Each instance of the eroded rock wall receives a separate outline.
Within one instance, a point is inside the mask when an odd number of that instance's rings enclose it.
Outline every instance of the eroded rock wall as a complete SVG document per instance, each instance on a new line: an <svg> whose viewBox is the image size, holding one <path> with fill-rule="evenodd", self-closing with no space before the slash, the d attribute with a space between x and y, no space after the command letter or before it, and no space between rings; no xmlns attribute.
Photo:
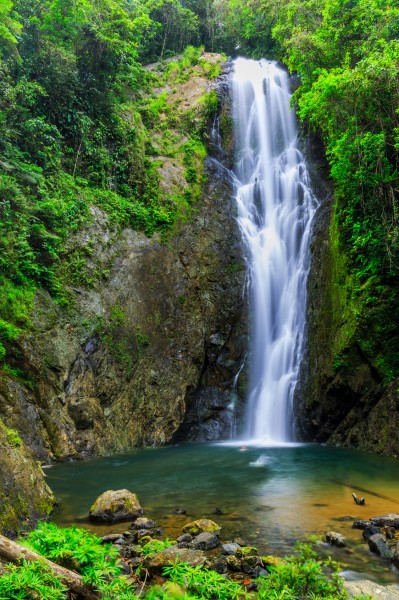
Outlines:
<svg viewBox="0 0 399 600"><path fill-rule="evenodd" d="M31 332L20 339L15 349L14 366L25 373L25 381L3 373L0 385L0 414L7 426L15 428L39 460L70 459L128 450L134 446L166 444L176 438L217 439L229 436L232 416L231 401L241 404L235 378L242 366L246 350L246 323L245 272L240 236L236 222L232 180L229 171L216 160L209 156L205 161L206 182L202 199L198 201L188 222L179 225L173 234L163 239L156 235L151 238L130 229L117 230L99 208L93 207L91 223L77 234L71 245L90 245L92 253L88 260L94 270L104 273L103 279L90 288L72 287L73 302L66 308L59 307L44 290L37 293L33 310ZM222 75L218 87L223 88L225 80Z"/></svg>
<svg viewBox="0 0 399 600"><path fill-rule="evenodd" d="M308 286L308 348L302 368L301 383L297 390L295 402L298 434L303 439L359 448L386 454L399 454L399 405L398 382L388 383L379 367L378 354L369 342L373 335L372 330L364 331L363 322L364 312L373 310L372 306L363 304L354 293L354 284L339 238L335 201L322 146L316 137L308 139L308 156L315 190L321 204L316 215L311 249L312 263Z"/></svg>

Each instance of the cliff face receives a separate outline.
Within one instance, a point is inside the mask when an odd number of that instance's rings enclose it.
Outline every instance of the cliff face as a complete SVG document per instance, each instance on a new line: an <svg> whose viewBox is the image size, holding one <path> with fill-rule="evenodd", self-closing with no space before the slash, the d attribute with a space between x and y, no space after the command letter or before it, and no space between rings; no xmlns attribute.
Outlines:
<svg viewBox="0 0 399 600"><path fill-rule="evenodd" d="M297 428L300 436L305 439L374 451L387 454L397 454L399 450L399 438L396 433L399 423L399 399L397 381L389 382L381 368L382 358L389 350L391 336L387 333L386 346L376 343L380 334L376 333L374 315L383 303L376 299L367 302L362 290L358 291L348 265L344 250L339 240L338 209L329 180L321 144L314 138L309 141L308 154L316 193L321 201L315 220L311 250L312 254L312 265L308 285L308 347L302 369L302 381L296 395Z"/></svg>
<svg viewBox="0 0 399 600"><path fill-rule="evenodd" d="M0 421L0 518L1 532L9 536L13 536L22 528L28 529L38 517L47 516L52 510L55 500L54 496L44 480L42 469L34 459L32 454L15 431L7 427Z"/></svg>
<svg viewBox="0 0 399 600"><path fill-rule="evenodd" d="M20 339L15 350L15 367L25 374L25 381L3 372L0 385L0 414L7 426L16 429L37 458L42 460L78 458L113 452L125 451L134 446L164 444L176 438L213 440L229 436L232 419L232 400L237 400L234 380L243 363L246 349L246 301L243 293L245 276L240 236L234 215L233 187L229 171L211 157L205 159L205 182L202 198L197 201L188 222L181 224L165 240L156 235L151 238L130 229L118 230L98 207L91 207L91 222L71 239L71 246L89 245L93 251L87 260L91 269L105 274L92 288L76 287L70 289L74 301L66 308L59 307L43 290L37 293L32 314L32 331ZM162 165L163 185L175 185L180 174L178 165L172 168L165 159ZM205 91L197 81L190 91L190 110L195 102L195 85L198 97ZM217 84L221 90L226 83L223 75Z"/></svg>

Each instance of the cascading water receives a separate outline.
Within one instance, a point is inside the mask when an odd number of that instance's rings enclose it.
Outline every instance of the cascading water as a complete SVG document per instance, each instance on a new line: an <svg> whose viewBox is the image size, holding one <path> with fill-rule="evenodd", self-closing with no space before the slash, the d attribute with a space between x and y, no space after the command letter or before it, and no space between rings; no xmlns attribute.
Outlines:
<svg viewBox="0 0 399 600"><path fill-rule="evenodd" d="M239 180L237 198L239 223L248 252L248 260L252 307L252 336L251 377L246 434L249 439L262 443L283 443L293 439L292 400L298 376L306 323L306 284L309 267L309 243L312 218L316 207L316 202L310 188L308 174L303 156L297 147L297 135L295 117L290 108L290 95L287 75L275 62L240 59L235 60L233 84L233 107L236 132L236 175Z"/></svg>

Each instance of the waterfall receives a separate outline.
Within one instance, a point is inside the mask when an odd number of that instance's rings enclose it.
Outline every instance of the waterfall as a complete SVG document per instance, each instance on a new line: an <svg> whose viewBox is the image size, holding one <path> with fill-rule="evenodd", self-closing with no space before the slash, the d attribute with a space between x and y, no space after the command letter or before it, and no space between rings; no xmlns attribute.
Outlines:
<svg viewBox="0 0 399 600"><path fill-rule="evenodd" d="M233 111L236 140L235 172L239 182L237 194L238 220L247 251L248 268L251 299L251 322L252 338L250 378L246 434L250 440L266 443L284 443L293 439L292 404L303 349L306 321L306 285L309 266L309 245L311 224L317 203L310 188L308 172L302 155L297 146L297 134L295 117L290 107L290 94L287 74L274 62L264 60L256 61L239 58L235 62L233 82Z"/></svg>

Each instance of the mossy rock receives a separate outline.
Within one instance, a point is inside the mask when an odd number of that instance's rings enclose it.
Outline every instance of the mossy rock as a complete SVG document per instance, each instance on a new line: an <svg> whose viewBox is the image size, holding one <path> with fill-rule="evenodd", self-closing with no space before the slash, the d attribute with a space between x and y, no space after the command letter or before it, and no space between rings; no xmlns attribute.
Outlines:
<svg viewBox="0 0 399 600"><path fill-rule="evenodd" d="M143 514L143 510L140 505L136 494L124 489L119 490L109 490L100 495L95 501L90 510L89 515L90 521L112 523L133 520Z"/></svg>
<svg viewBox="0 0 399 600"><path fill-rule="evenodd" d="M14 537L19 533L35 526L37 520L45 518L51 513L55 502L55 497L45 481L43 472L40 466L19 436L17 432L5 426L0 419L0 533L9 537Z"/></svg>
<svg viewBox="0 0 399 600"><path fill-rule="evenodd" d="M237 558L245 558L249 556L258 556L259 553L257 548L253 547L245 546L246 547L242 547L238 548L236 554Z"/></svg>
<svg viewBox="0 0 399 600"><path fill-rule="evenodd" d="M187 524L183 527L183 533L189 533L192 535L197 535L201 533L207 532L212 533L213 531L216 535L220 535L221 527L213 521L209 519L201 519L194 521Z"/></svg>

